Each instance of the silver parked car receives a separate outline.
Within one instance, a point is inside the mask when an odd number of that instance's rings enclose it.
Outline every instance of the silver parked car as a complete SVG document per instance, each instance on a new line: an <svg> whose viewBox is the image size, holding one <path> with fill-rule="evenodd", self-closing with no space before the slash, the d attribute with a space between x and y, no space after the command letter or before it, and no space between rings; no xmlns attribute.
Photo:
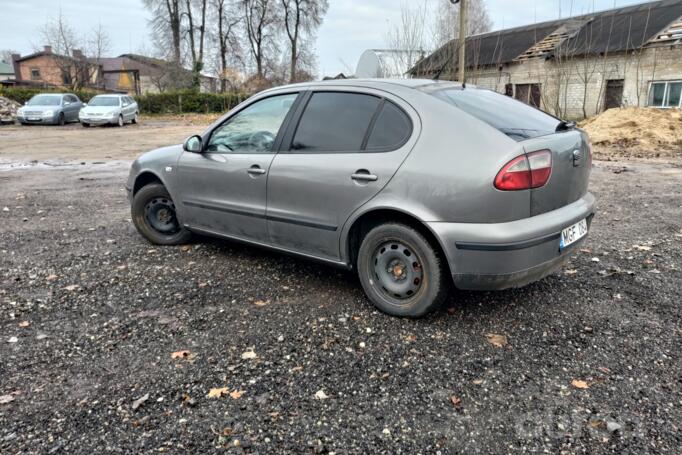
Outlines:
<svg viewBox="0 0 682 455"><path fill-rule="evenodd" d="M92 125L112 124L120 127L129 122L134 124L138 122L139 116L139 110L138 105L134 99L128 95L110 94L98 95L90 99L90 100L80 112L79 117L81 124L85 127Z"/></svg>
<svg viewBox="0 0 682 455"><path fill-rule="evenodd" d="M46 93L35 95L18 110L17 115L18 121L22 124L40 124L63 125L70 122L78 122L78 118L79 112L83 105L80 99L74 94L64 94Z"/></svg>
<svg viewBox="0 0 682 455"><path fill-rule="evenodd" d="M591 165L591 148L586 134L575 126L508 97L474 87L427 80L350 80L299 84L263 91L229 112L200 135L189 137L185 143L148 152L134 162L127 182L134 223L141 234L154 244L180 244L188 241L192 232L243 241L356 270L367 296L379 309L394 315L421 316L445 300L450 285L469 290L493 290L522 286L556 271L585 238L594 212L595 198L587 191Z"/></svg>

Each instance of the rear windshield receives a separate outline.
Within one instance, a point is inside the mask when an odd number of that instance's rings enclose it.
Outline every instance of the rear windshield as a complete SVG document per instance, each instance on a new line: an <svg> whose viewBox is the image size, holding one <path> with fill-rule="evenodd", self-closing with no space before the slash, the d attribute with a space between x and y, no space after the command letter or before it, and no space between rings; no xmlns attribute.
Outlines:
<svg viewBox="0 0 682 455"><path fill-rule="evenodd" d="M96 96L90 100L89 105L92 106L119 106L119 97L103 96Z"/></svg>
<svg viewBox="0 0 682 455"><path fill-rule="evenodd" d="M469 114L485 122L515 140L520 141L535 137L555 133L560 120L540 110L506 96L489 90L474 89L449 88L431 92L432 95L457 107Z"/></svg>

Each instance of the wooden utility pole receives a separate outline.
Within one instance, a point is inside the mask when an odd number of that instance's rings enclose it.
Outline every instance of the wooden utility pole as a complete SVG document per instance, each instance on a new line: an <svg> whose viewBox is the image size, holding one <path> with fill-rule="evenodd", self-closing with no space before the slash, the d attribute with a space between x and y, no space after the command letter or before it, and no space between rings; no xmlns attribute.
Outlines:
<svg viewBox="0 0 682 455"><path fill-rule="evenodd" d="M468 10L467 5L469 0L450 0L452 4L460 4L459 17L459 33L458 48L459 52L458 56L459 80L463 85L465 84L466 50L467 22L467 16Z"/></svg>

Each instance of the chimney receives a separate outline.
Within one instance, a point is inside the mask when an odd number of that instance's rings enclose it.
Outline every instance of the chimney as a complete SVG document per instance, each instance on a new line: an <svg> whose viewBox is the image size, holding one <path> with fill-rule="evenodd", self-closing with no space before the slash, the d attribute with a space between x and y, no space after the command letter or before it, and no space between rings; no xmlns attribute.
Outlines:
<svg viewBox="0 0 682 455"><path fill-rule="evenodd" d="M78 60L83 60L86 58L80 49L74 49L72 52L73 59L74 58Z"/></svg>
<svg viewBox="0 0 682 455"><path fill-rule="evenodd" d="M52 54L52 46L48 45L45 45L44 48L44 53L48 54Z"/></svg>
<svg viewBox="0 0 682 455"><path fill-rule="evenodd" d="M21 55L19 54L12 54L12 62L15 75L15 80L20 81L21 79L20 65L18 61L21 57Z"/></svg>

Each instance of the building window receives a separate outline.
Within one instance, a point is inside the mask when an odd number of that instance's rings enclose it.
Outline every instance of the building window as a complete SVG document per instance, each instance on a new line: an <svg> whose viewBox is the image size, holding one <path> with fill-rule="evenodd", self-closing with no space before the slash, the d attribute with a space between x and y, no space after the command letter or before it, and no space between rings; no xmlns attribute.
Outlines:
<svg viewBox="0 0 682 455"><path fill-rule="evenodd" d="M70 73L68 70L64 70L63 72L62 70L62 81L64 85L71 85L72 83L72 78Z"/></svg>
<svg viewBox="0 0 682 455"><path fill-rule="evenodd" d="M648 106L653 107L666 108L681 107L682 81L658 81L651 83L648 100Z"/></svg>
<svg viewBox="0 0 682 455"><path fill-rule="evenodd" d="M38 68L32 68L30 69L31 75L31 79L34 80L38 80L41 78L40 71Z"/></svg>

